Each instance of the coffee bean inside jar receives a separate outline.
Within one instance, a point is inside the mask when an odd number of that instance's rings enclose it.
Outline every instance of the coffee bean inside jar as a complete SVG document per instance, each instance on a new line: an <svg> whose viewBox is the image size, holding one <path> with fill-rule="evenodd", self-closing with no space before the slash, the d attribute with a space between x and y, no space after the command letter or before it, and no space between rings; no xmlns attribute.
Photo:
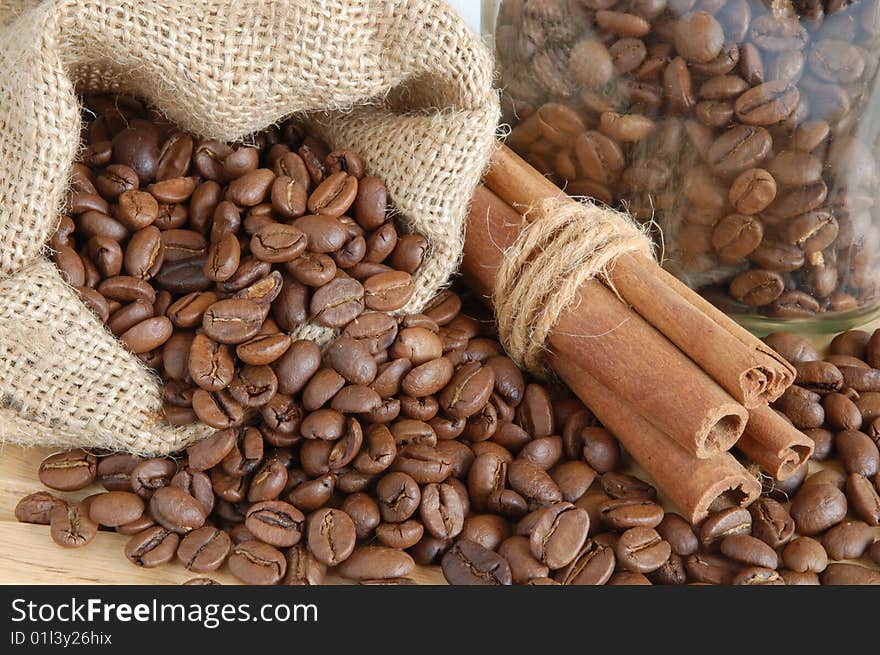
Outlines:
<svg viewBox="0 0 880 655"><path fill-rule="evenodd" d="M507 144L571 195L585 196L630 212L639 220L661 230L665 266L733 314L758 314L778 320L861 314L877 307L880 284L880 240L875 203L878 172L875 154L879 126L867 111L880 56L880 1L767 3L754 0L501 0L495 35L506 119L513 127Z"/></svg>

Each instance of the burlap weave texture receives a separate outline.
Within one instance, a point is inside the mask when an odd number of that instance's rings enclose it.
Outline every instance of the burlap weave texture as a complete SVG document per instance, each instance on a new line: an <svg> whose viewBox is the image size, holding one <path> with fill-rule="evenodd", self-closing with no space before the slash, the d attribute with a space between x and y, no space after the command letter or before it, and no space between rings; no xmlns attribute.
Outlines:
<svg viewBox="0 0 880 655"><path fill-rule="evenodd" d="M157 454L173 452L208 432L204 426L171 429L161 418L161 389L157 377L121 347L65 284L46 257L45 242L57 225L69 171L80 147L79 91L122 91L144 97L183 129L204 137L235 141L293 114L301 114L329 142L362 151L371 174L384 178L405 229L426 235L429 253L416 278L417 292L405 311L417 311L448 279L460 260L463 217L492 147L498 112L490 56L464 23L442 0L192 0L143 2L116 0L49 1L0 0L0 441L63 446L81 446ZM325 331L308 325L297 336L327 338Z"/></svg>

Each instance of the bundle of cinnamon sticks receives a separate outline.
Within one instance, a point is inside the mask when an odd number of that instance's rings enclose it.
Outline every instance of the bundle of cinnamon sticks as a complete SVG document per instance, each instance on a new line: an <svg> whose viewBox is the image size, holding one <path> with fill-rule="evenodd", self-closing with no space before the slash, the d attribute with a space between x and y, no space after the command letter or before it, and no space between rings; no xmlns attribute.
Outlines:
<svg viewBox="0 0 880 655"><path fill-rule="evenodd" d="M593 277L578 288L577 297L559 317L548 337L546 363L615 435L685 517L696 524L712 510L733 503L746 506L760 494L760 483L729 451L734 448L779 481L791 475L811 454L812 442L768 407L794 380L795 371L783 358L643 254L630 253L619 256L602 281ZM504 252L528 226L532 207L549 198L563 202L577 203L503 145L499 146L471 205L462 271L472 288L491 301Z"/></svg>

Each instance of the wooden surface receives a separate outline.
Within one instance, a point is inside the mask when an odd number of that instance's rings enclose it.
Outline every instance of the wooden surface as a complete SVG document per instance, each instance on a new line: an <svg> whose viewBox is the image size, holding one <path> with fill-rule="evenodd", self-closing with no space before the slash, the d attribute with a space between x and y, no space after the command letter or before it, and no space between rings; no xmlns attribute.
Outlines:
<svg viewBox="0 0 880 655"><path fill-rule="evenodd" d="M0 448L0 584L179 584L191 578L202 576L188 571L176 561L153 569L144 569L133 565L123 556L123 548L128 537L111 532L101 531L89 545L78 549L63 549L53 543L47 526L18 523L14 516L15 505L23 495L44 489L37 477L38 464L52 451L42 448L25 448L7 445ZM411 577L421 584L444 584L443 576L437 567L418 567ZM81 498L103 490L98 484L86 489L71 493L58 493L68 499ZM224 584L235 584L236 580L224 570L206 575ZM824 346L830 338L819 336L814 339L818 347ZM328 576L328 584L346 582L334 576ZM863 329L874 329L880 326L879 319ZM818 470L821 465L812 461L811 471ZM880 538L880 528L875 528L876 537ZM865 558L860 563L870 565Z"/></svg>
<svg viewBox="0 0 880 655"><path fill-rule="evenodd" d="M237 584L236 579L223 569L207 574L198 574L188 571L177 561L152 569L144 569L131 564L123 555L123 547L129 537L101 530L90 544L77 550L58 547L50 538L48 526L19 523L14 516L14 508L20 498L35 491L46 490L37 478L37 468L42 459L53 452L44 448L25 448L7 445L0 449L0 584L179 584L194 577L210 577L224 584ZM437 567L420 567L410 576L420 584L445 584L442 574ZM76 492L51 492L68 499L78 499L105 490L97 484ZM328 576L327 582L331 584L344 584L344 580L334 576Z"/></svg>

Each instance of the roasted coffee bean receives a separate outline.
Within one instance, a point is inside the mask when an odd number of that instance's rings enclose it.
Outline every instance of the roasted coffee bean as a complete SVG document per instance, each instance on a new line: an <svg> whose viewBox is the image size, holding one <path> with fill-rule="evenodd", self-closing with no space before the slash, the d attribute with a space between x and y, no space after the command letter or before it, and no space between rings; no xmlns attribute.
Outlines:
<svg viewBox="0 0 880 655"><path fill-rule="evenodd" d="M216 282L222 282L231 278L239 268L241 255L241 246L235 234L225 234L211 244L210 248L208 249L203 271L205 276L209 279Z"/></svg>
<svg viewBox="0 0 880 655"><path fill-rule="evenodd" d="M306 410L313 411L320 408L326 404L345 386L346 382L345 378L335 371L329 368L325 368L318 371L312 376L302 393L303 405Z"/></svg>
<svg viewBox="0 0 880 655"><path fill-rule="evenodd" d="M555 573L555 579L562 584L571 585L603 585L608 581L613 573L616 562L614 550L611 546L589 539L573 561L566 567Z"/></svg>
<svg viewBox="0 0 880 655"><path fill-rule="evenodd" d="M845 430L838 433L835 439L835 447L839 458L846 472L859 474L869 478L877 474L880 463L880 452L872 439L862 432L854 430ZM827 407L825 416L828 416Z"/></svg>
<svg viewBox="0 0 880 655"><path fill-rule="evenodd" d="M124 551L125 555L133 564L145 568L153 568L171 561L174 557L181 538L174 532L158 525L149 527L133 536L126 544Z"/></svg>
<svg viewBox="0 0 880 655"><path fill-rule="evenodd" d="M778 566L778 558L775 551L764 542L752 536L743 534L725 537L721 542L720 549L722 553L733 560L746 565L774 569Z"/></svg>
<svg viewBox="0 0 880 655"><path fill-rule="evenodd" d="M131 489L142 498L150 498L156 490L169 484L171 479L177 471L177 465L171 460L157 458L143 461L136 465L130 473Z"/></svg>
<svg viewBox="0 0 880 655"><path fill-rule="evenodd" d="M729 289L731 296L738 301L750 306L764 306L776 300L782 293L784 289L784 281L778 273L772 271L753 269L737 275L731 282Z"/></svg>
<svg viewBox="0 0 880 655"><path fill-rule="evenodd" d="M201 504L205 511L206 516L211 514L213 510L215 502L214 492L211 479L207 474L199 471L195 471L188 467L177 473L171 480L170 485L182 489L187 493L195 498Z"/></svg>
<svg viewBox="0 0 880 655"><path fill-rule="evenodd" d="M307 239L304 233L294 226L281 223L268 223L257 230L251 237L250 246L251 253L260 260L275 263L281 263L291 261L300 256L306 249Z"/></svg>
<svg viewBox="0 0 880 655"><path fill-rule="evenodd" d="M699 542L691 526L684 518L677 514L671 513L667 513L655 528L659 535L670 544L673 553L683 557L690 555L697 551L699 547Z"/></svg>
<svg viewBox="0 0 880 655"><path fill-rule="evenodd" d="M831 563L822 575L822 585L880 585L880 574L876 571L856 564L846 563Z"/></svg>
<svg viewBox="0 0 880 655"><path fill-rule="evenodd" d="M377 474L387 469L396 458L397 450L394 438L389 429L382 425L370 425L365 432L363 449L356 457L353 463L357 470L367 474Z"/></svg>
<svg viewBox="0 0 880 655"><path fill-rule="evenodd" d="M286 573L281 584L302 586L309 585L322 585L326 574L326 566L315 559L308 547L301 543L287 550L286 559Z"/></svg>
<svg viewBox="0 0 880 655"><path fill-rule="evenodd" d="M411 443L400 446L398 457L392 466L395 471L403 472L410 476L419 484L426 484L444 482L452 473L452 467L450 462L444 459L443 455L429 443Z"/></svg>
<svg viewBox="0 0 880 655"><path fill-rule="evenodd" d="M779 332L764 337L764 342L792 364L796 364L808 361L815 361L819 359L819 355L813 346L805 339L801 337L787 333Z"/></svg>
<svg viewBox="0 0 880 655"><path fill-rule="evenodd" d="M797 375L796 384L805 389L820 394L825 394L841 390L843 385L843 378L839 369L830 363L818 361L810 361L796 364Z"/></svg>
<svg viewBox="0 0 880 655"><path fill-rule="evenodd" d="M84 488L95 481L97 473L97 457L82 450L75 450L50 456L41 462L39 469L39 479L47 487L63 491L72 491Z"/></svg>
<svg viewBox="0 0 880 655"><path fill-rule="evenodd" d="M122 333L119 340L132 352L136 354L148 353L163 345L170 338L173 331L173 325L167 317L161 316L146 319Z"/></svg>
<svg viewBox="0 0 880 655"><path fill-rule="evenodd" d="M247 512L245 525L255 537L268 544L279 547L287 547L295 545L301 539L305 519L304 515L294 506L282 501L263 501L251 505Z"/></svg>
<svg viewBox="0 0 880 655"><path fill-rule="evenodd" d="M862 427L862 416L856 404L846 396L839 393L830 393L822 401L825 412L826 421L831 428L852 434ZM852 444L853 450L859 450L857 438Z"/></svg>
<svg viewBox="0 0 880 655"><path fill-rule="evenodd" d="M330 409L319 409L307 415L303 420L300 427L300 431L303 437L307 439L320 439L330 441L334 441L342 436L345 429L345 418L340 412Z"/></svg>
<svg viewBox="0 0 880 655"><path fill-rule="evenodd" d="M282 362L281 358L291 349L292 343L291 339L287 334L278 334L258 335L252 339L236 346L236 354L244 363L252 365L266 365L275 363L275 372L277 377L280 371L289 377L283 382L279 377L279 388L285 393L292 393L300 389L290 390L291 375L295 374L291 367Z"/></svg>
<svg viewBox="0 0 880 655"><path fill-rule="evenodd" d="M368 545L356 548L347 559L338 566L337 571L343 577L354 580L400 578L409 575L415 569L415 563L409 555L399 550L381 546Z"/></svg>
<svg viewBox="0 0 880 655"><path fill-rule="evenodd" d="M716 174L723 176L735 175L749 168L753 168L763 160L769 152L772 140L768 132L762 127L742 125L730 129L721 134L711 145L707 153L708 162Z"/></svg>
<svg viewBox="0 0 880 655"><path fill-rule="evenodd" d="M120 534L131 536L139 533L155 525L155 521L149 515L145 513L138 519L128 524L116 528L116 532Z"/></svg>
<svg viewBox="0 0 880 655"><path fill-rule="evenodd" d="M806 572L821 573L828 566L828 557L820 542L810 537L799 537L787 545L782 554L782 558L786 567L797 572Z"/></svg>
<svg viewBox="0 0 880 655"><path fill-rule="evenodd" d="M265 459L263 463L255 472L248 488L247 499L251 502L256 502L276 499L284 489L288 481L288 472L284 463L277 458L270 456Z"/></svg>
<svg viewBox="0 0 880 655"><path fill-rule="evenodd" d="M309 310L312 318L319 323L328 327L342 327L358 316L364 309L364 288L358 281L348 278L337 278L318 289L312 297Z"/></svg>
<svg viewBox="0 0 880 655"><path fill-rule="evenodd" d="M441 564L444 575L451 584L474 585L509 585L512 581L512 576L509 564L501 555L487 549L472 541L461 539L443 556Z"/></svg>
<svg viewBox="0 0 880 655"><path fill-rule="evenodd" d="M396 246L392 252L390 262L392 267L398 270L413 274L421 265L428 249L428 242L422 235L414 234L404 234L399 237Z"/></svg>
<svg viewBox="0 0 880 655"><path fill-rule="evenodd" d="M423 537L424 533L424 529L422 524L415 520L408 520L397 523L382 523L375 527L376 537L385 545L394 548L409 548L416 545Z"/></svg>
<svg viewBox="0 0 880 655"><path fill-rule="evenodd" d="M231 574L244 583L254 585L267 585L276 584L283 579L287 570L287 561L283 553L270 545L257 541L250 541L234 545L230 552L227 565Z"/></svg>
<svg viewBox="0 0 880 655"><path fill-rule="evenodd" d="M112 491L95 496L89 505L89 518L96 523L109 527L116 527L130 523L140 518L144 510L144 502L140 497L130 491Z"/></svg>
<svg viewBox="0 0 880 655"><path fill-rule="evenodd" d="M874 538L874 532L871 527L861 521L843 521L826 532L822 539L822 544L830 559L837 560L856 559L864 555Z"/></svg>
<svg viewBox="0 0 880 655"><path fill-rule="evenodd" d="M651 585L653 584L648 577L640 573L636 573L627 571L616 571L606 583L610 586L615 586L619 585L626 586L632 586Z"/></svg>
<svg viewBox="0 0 880 655"><path fill-rule="evenodd" d="M530 549L529 539L521 536L512 536L505 540L498 548L498 553L509 563L513 584L527 584L531 579L542 578L549 576L549 568L534 557Z"/></svg>
<svg viewBox="0 0 880 655"><path fill-rule="evenodd" d="M203 235L193 230L185 229L163 229L161 236L164 250L164 259L166 263L186 261L205 256L208 250L208 245Z"/></svg>
<svg viewBox="0 0 880 655"><path fill-rule="evenodd" d="M465 519L460 538L475 542L490 550L498 550L499 546L512 534L509 524L503 518L493 514L474 514Z"/></svg>
<svg viewBox="0 0 880 655"><path fill-rule="evenodd" d="M826 484L811 484L803 487L793 498L790 510L792 517L795 521L798 533L807 536L815 535L829 528L838 523L844 518L847 508L846 498L840 490L833 486Z"/></svg>
<svg viewBox="0 0 880 655"><path fill-rule="evenodd" d="M330 174L312 193L308 199L307 207L311 213L336 217L342 216L353 204L358 192L358 182L357 178L342 171Z"/></svg>
<svg viewBox="0 0 880 655"><path fill-rule="evenodd" d="M488 401L494 387L495 381L494 368L483 366L477 362L470 362L462 366L457 370L439 396L440 403L444 411L449 415L456 418L468 418L484 407Z"/></svg>
<svg viewBox="0 0 880 655"><path fill-rule="evenodd" d="M202 334L197 334L192 343L189 355L189 371L194 382L201 388L207 391L218 391L223 389L231 382L234 375L234 363L231 350L228 345L217 342Z"/></svg>
<svg viewBox="0 0 880 655"><path fill-rule="evenodd" d="M626 474L613 472L606 472L600 479L602 488L606 493L613 498L634 498L650 500L656 498L656 489L650 485L637 478Z"/></svg>
<svg viewBox="0 0 880 655"><path fill-rule="evenodd" d="M753 586L760 585L784 585L785 583L780 574L776 570L761 567L751 566L742 570L733 577L731 584L736 586L743 585Z"/></svg>
<svg viewBox="0 0 880 655"><path fill-rule="evenodd" d="M285 219L295 219L305 214L307 209L308 189L296 178L285 176L279 176L273 182L270 195L273 208Z"/></svg>
<svg viewBox="0 0 880 655"><path fill-rule="evenodd" d="M124 256L119 242L104 236L94 236L87 243L88 255L102 277L107 278L119 275L122 271ZM84 261L70 248L61 247L56 249L55 256L55 263L68 283L75 286L83 286L85 277ZM139 276L136 272L131 275ZM141 234L140 230L135 234Z"/></svg>
<svg viewBox="0 0 880 655"><path fill-rule="evenodd" d="M749 507L749 511L752 517L752 526L751 535L761 540L773 548L778 548L789 542L794 534L795 524L787 509L780 503L770 498L760 498Z"/></svg>
<svg viewBox="0 0 880 655"><path fill-rule="evenodd" d="M587 538L590 523L588 512L569 503L561 502L550 506L541 511L531 532L530 543L532 555L552 569L559 569L569 564L578 554Z"/></svg>
<svg viewBox="0 0 880 655"><path fill-rule="evenodd" d="M880 496L876 487L864 476L857 473L851 473L846 480L846 497L850 502L854 514L872 526L880 526Z"/></svg>
<svg viewBox="0 0 880 655"><path fill-rule="evenodd" d="M77 503L57 503L49 512L50 533L54 542L60 546L67 548L74 548L83 546L92 541L98 530L98 525L90 519L87 505L81 501Z"/></svg>
<svg viewBox="0 0 880 655"><path fill-rule="evenodd" d="M752 217L741 214L730 214L717 223L712 232L712 245L721 258L727 261L733 261L747 256L756 249L763 239L764 229L760 221Z"/></svg>
<svg viewBox="0 0 880 655"><path fill-rule="evenodd" d="M661 506L649 500L634 498L623 498L619 499L612 499L599 505L599 512L604 523L610 528L616 530L624 530L634 527L640 526L656 528L663 519L663 510Z"/></svg>
<svg viewBox="0 0 880 655"><path fill-rule="evenodd" d="M709 516L700 527L699 535L701 544L707 546L729 536L748 534L752 527L752 517L747 509L734 507L716 513Z"/></svg>
<svg viewBox="0 0 880 655"><path fill-rule="evenodd" d="M209 392L203 389L197 389L193 395L192 407L199 420L213 428L222 429L240 425L244 419L244 407L226 390Z"/></svg>
<svg viewBox="0 0 880 655"><path fill-rule="evenodd" d="M180 488L171 486L165 486L156 490L150 498L149 511L159 524L180 534L185 534L203 525L206 517L205 509L197 500Z"/></svg>
<svg viewBox="0 0 880 655"><path fill-rule="evenodd" d="M402 308L412 296L415 290L413 279L410 274L403 271L392 271L385 273L380 273L369 278L364 281L364 300L366 307L375 311L392 311Z"/></svg>
<svg viewBox="0 0 880 655"><path fill-rule="evenodd" d="M22 498L17 504L14 511L16 520L21 522L45 525L49 525L51 513L55 506L65 502L46 492L41 491L30 494Z"/></svg>
<svg viewBox="0 0 880 655"><path fill-rule="evenodd" d="M439 357L413 368L406 374L401 382L401 389L407 395L418 398L438 393L450 383L454 372L452 362L446 357Z"/></svg>
<svg viewBox="0 0 880 655"><path fill-rule="evenodd" d="M462 531L465 515L465 509L460 495L452 485L445 483L433 483L427 485L423 488L420 506L420 515L424 526L434 536L443 539L451 539L457 536Z"/></svg>
<svg viewBox="0 0 880 655"><path fill-rule="evenodd" d="M345 499L341 508L353 520L358 540L363 540L371 537L381 521L381 514L377 503L368 495L361 492L349 494ZM418 539L411 540L406 547L415 543ZM402 547L391 544L385 544L394 547ZM418 538L422 538L420 532Z"/></svg>
<svg viewBox="0 0 880 655"><path fill-rule="evenodd" d="M421 500L421 492L415 480L407 474L400 472L392 472L382 477L376 487L376 495L384 521L392 523L402 522L411 517L419 507Z"/></svg>
<svg viewBox="0 0 880 655"><path fill-rule="evenodd" d="M731 584L737 569L734 564L724 557L718 555L701 553L696 553L686 557L685 566L689 579L697 582L709 584Z"/></svg>
<svg viewBox="0 0 880 655"><path fill-rule="evenodd" d="M289 502L304 512L312 511L320 508L328 503L334 491L335 485L335 477L328 473L311 480L304 481L296 485L290 493L286 497Z"/></svg>
<svg viewBox="0 0 880 655"><path fill-rule="evenodd" d="M675 43L677 51L686 59L691 62L706 63L718 56L723 45L724 35L722 27L711 14L699 10L685 15L675 24Z"/></svg>
<svg viewBox="0 0 880 655"><path fill-rule="evenodd" d="M668 542L664 541L654 529L643 527L635 527L627 530L621 534L615 549L617 560L622 567L631 572L646 573L657 570L669 557L671 553L671 548Z"/></svg>
<svg viewBox="0 0 880 655"><path fill-rule="evenodd" d="M526 460L548 472L562 456L562 438L557 436L550 436L537 439L533 439L523 446L518 455L519 458Z"/></svg>
<svg viewBox="0 0 880 655"><path fill-rule="evenodd" d="M620 457L619 447L616 440L608 431L598 427L586 427L581 430L579 439L582 444L582 454L587 463L599 474L608 473L616 468Z"/></svg>
<svg viewBox="0 0 880 655"><path fill-rule="evenodd" d="M248 207L256 206L265 200L275 179L275 174L269 169L256 169L245 174L232 181L227 188L225 198L239 206Z"/></svg>
<svg viewBox="0 0 880 655"><path fill-rule="evenodd" d="M275 396L277 389L277 379L272 369L268 366L260 366L244 365L230 383L229 392L232 398L247 408L258 407L267 403Z"/></svg>
<svg viewBox="0 0 880 655"><path fill-rule="evenodd" d="M545 505L561 501L562 497L560 490L551 477L541 468L525 460L515 460L508 465L507 474L511 487L526 498L531 499L539 505Z"/></svg>
<svg viewBox="0 0 880 655"><path fill-rule="evenodd" d="M356 540L356 530L350 517L344 511L333 509L325 508L315 512L308 517L307 539L309 547L317 560L329 566L335 566L345 561L354 551Z"/></svg>
<svg viewBox="0 0 880 655"><path fill-rule="evenodd" d="M215 432L213 436L194 445L187 449L189 467L197 471L204 471L214 467L222 461L235 446L238 435L238 430L231 428Z"/></svg>
<svg viewBox="0 0 880 655"><path fill-rule="evenodd" d="M374 381L377 371L377 366L368 349L363 343L350 337L342 336L333 342L327 352L327 363L351 384L367 385Z"/></svg>
<svg viewBox="0 0 880 655"><path fill-rule="evenodd" d="M187 570L201 573L215 571L223 565L232 547L232 540L226 532L213 526L204 526L189 533L181 540L177 550L177 557Z"/></svg>
<svg viewBox="0 0 880 655"><path fill-rule="evenodd" d="M264 314L259 304L252 300L232 299L218 301L205 310L202 325L206 335L216 341L226 344L240 344L254 337L262 325Z"/></svg>

